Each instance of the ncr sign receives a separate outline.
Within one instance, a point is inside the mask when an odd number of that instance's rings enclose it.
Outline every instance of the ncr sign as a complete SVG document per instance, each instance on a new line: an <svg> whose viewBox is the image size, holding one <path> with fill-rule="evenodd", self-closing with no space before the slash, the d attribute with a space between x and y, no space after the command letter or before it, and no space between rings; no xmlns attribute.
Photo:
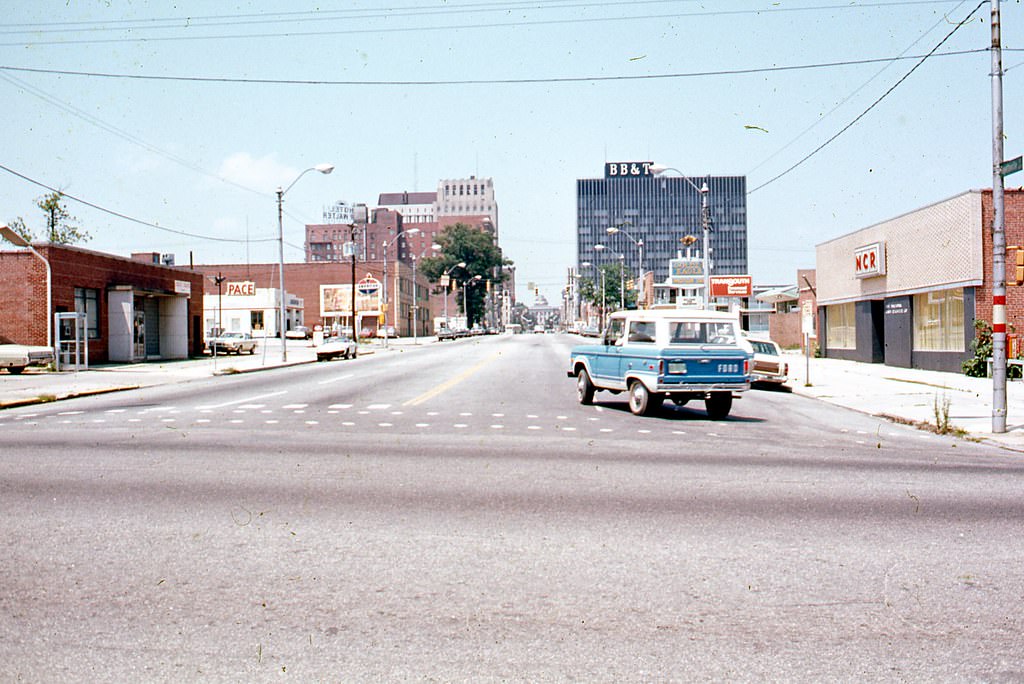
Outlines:
<svg viewBox="0 0 1024 684"><path fill-rule="evenodd" d="M857 248L854 255L854 273L857 278L866 278L884 275L886 274L886 258L885 243L880 241Z"/></svg>

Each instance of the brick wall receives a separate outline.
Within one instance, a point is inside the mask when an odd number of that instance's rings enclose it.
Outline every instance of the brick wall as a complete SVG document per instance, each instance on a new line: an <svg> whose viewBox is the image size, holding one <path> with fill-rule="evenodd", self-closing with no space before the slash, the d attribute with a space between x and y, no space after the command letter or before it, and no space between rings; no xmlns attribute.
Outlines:
<svg viewBox="0 0 1024 684"><path fill-rule="evenodd" d="M99 338L89 340L90 363L107 361L107 290L116 286L130 286L136 289L171 294L175 292L175 281L189 281L191 289L188 307L189 321L188 335L190 354L202 354L202 339L194 339L192 317L202 318L203 279L201 275L183 268L167 267L74 247L41 244L35 247L49 262L52 270L52 311L75 311L74 288L96 289L99 295L99 309L98 316ZM30 252L0 252L0 334L21 343L45 345L47 328L45 270L43 263Z"/></svg>
<svg viewBox="0 0 1024 684"><path fill-rule="evenodd" d="M977 290L975 314L977 318L992 323L992 226L994 218L993 214L992 191L986 190L981 193L982 201L983 248L984 270L984 284ZM1024 189L1018 188L1005 190L1005 234L1007 246L1024 246ZM1008 333L1024 334L1024 286L1008 285L1006 289ZM1012 277L1015 270L1015 263L1012 250L1007 257L1007 274Z"/></svg>
<svg viewBox="0 0 1024 684"><path fill-rule="evenodd" d="M285 263L285 288L287 292L304 300L303 324L311 328L324 322L320 314L320 286L334 284L351 285L351 262L341 262ZM391 303L388 316L388 324L395 326L401 335L412 335L408 325L411 317L412 295L411 288L412 270L409 264L389 259L388 266L388 292ZM278 288L279 264L217 264L196 266L196 270L207 278L207 288L215 290L212 278L220 273L230 281L241 280L253 281L258 288ZM427 301L421 300L425 293L430 293L433 287L419 271L417 280L420 298L420 321L431 320L435 316L441 315L443 304L442 296L430 294ZM383 282L383 262L360 262L356 262L356 278L357 282L368 274ZM401 292L397 293L399 318L396 323L396 302L395 281L396 269L400 269ZM373 328L374 324L367 321L367 326Z"/></svg>

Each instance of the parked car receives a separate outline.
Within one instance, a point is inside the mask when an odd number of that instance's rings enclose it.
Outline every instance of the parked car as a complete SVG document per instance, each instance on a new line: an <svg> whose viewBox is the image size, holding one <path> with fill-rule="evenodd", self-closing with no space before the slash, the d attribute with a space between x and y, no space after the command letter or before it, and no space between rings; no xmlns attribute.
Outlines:
<svg viewBox="0 0 1024 684"><path fill-rule="evenodd" d="M593 337L595 338L600 336L600 330L595 326L588 325L582 327L579 332L580 335L584 337Z"/></svg>
<svg viewBox="0 0 1024 684"><path fill-rule="evenodd" d="M312 331L306 326L296 326L296 327L285 332L286 338L291 339L310 339L312 336Z"/></svg>
<svg viewBox="0 0 1024 684"><path fill-rule="evenodd" d="M10 374L19 374L28 366L46 366L54 362L54 353L51 347L18 344L7 338L0 336L0 368L6 368Z"/></svg>
<svg viewBox="0 0 1024 684"><path fill-rule="evenodd" d="M241 332L226 332L207 341L207 346L211 353L222 354L227 354L231 353L240 354L245 351L250 354L254 354L257 342L249 333Z"/></svg>
<svg viewBox="0 0 1024 684"><path fill-rule="evenodd" d="M387 338L397 338L398 336L397 332L394 326L389 325L387 326L381 326L377 328L376 333L376 337L380 338L384 338L386 334Z"/></svg>
<svg viewBox="0 0 1024 684"><path fill-rule="evenodd" d="M752 347L754 352L751 380L755 382L785 383L788 378L788 366L782 355L780 347L772 339L749 337L748 341Z"/></svg>
<svg viewBox="0 0 1024 684"><path fill-rule="evenodd" d="M730 412L734 393L749 390L753 349L747 340L741 336L738 317L733 313L699 310L666 309L622 311L611 314L602 339L596 344L577 345L571 350L569 377L576 378L578 399L581 404L592 404L596 391L627 392L630 411L637 415L650 415L659 409L666 398L681 406L693 399L703 399L708 416L715 420L725 418Z"/></svg>
<svg viewBox="0 0 1024 684"><path fill-rule="evenodd" d="M357 354L357 345L351 338L344 336L335 336L330 338L321 345L316 348L317 361L326 361L340 357L344 359L354 358Z"/></svg>

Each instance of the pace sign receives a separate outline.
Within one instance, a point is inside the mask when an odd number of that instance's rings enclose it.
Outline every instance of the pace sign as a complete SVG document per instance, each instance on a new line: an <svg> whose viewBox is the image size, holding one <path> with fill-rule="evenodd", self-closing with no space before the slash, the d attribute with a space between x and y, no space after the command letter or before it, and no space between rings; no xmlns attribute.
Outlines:
<svg viewBox="0 0 1024 684"><path fill-rule="evenodd" d="M256 292L255 283L250 281L243 281L241 282L230 282L226 283L226 294L229 296L255 296Z"/></svg>
<svg viewBox="0 0 1024 684"><path fill-rule="evenodd" d="M654 163L650 161L644 161L642 162L610 162L605 164L605 178L639 177L652 176L651 167Z"/></svg>
<svg viewBox="0 0 1024 684"><path fill-rule="evenodd" d="M855 250L855 276L858 278L866 278L878 276L886 274L886 259L885 244L882 240L861 247Z"/></svg>

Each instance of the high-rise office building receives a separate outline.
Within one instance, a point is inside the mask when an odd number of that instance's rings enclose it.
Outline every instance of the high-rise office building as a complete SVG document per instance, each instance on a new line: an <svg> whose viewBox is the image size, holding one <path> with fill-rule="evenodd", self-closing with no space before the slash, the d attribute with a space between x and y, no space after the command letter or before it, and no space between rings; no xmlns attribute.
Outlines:
<svg viewBox="0 0 1024 684"><path fill-rule="evenodd" d="M744 176L700 176L682 177L672 169L658 176L651 170L652 162L605 163L604 178L577 179L577 262L581 275L588 278L592 273L581 265L585 262L598 266L617 262L622 254L628 272L635 275L640 267L638 242L643 241L643 272L653 272L655 283L665 283L669 277L669 261L687 249L680 240L689 235L697 239L691 248L693 254L704 254L700 187L707 182L710 213L710 273L716 275L746 274L748 270L746 206L746 180ZM619 228L619 233L609 233L608 228ZM595 250L595 245L602 245L606 248Z"/></svg>

